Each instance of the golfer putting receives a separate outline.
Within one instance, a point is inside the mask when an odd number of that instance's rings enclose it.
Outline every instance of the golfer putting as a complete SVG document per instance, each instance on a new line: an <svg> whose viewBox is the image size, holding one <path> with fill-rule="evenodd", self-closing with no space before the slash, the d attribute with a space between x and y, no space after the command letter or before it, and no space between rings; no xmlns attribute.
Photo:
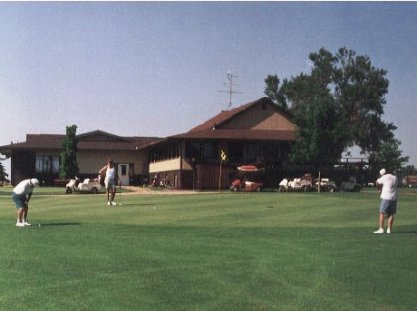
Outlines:
<svg viewBox="0 0 417 311"><path fill-rule="evenodd" d="M23 227L32 225L28 221L28 212L29 206L28 204L32 196L33 191L34 187L39 186L39 181L35 177L31 179L26 179L22 181L13 189L12 198L18 210L17 213L17 218L16 227Z"/></svg>

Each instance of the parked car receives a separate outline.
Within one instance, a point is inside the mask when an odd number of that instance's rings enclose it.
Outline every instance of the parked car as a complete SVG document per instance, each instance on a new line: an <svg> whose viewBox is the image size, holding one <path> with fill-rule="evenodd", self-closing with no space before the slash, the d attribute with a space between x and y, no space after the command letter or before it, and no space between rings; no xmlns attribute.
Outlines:
<svg viewBox="0 0 417 311"><path fill-rule="evenodd" d="M262 170L253 165L247 165L243 166L237 167L238 171L236 178L232 182L230 188L231 191L261 192L263 188L263 183L259 181L260 177L260 173Z"/></svg>
<svg viewBox="0 0 417 311"><path fill-rule="evenodd" d="M403 179L402 183L406 186L410 188L415 187L417 187L417 175L408 175Z"/></svg>
<svg viewBox="0 0 417 311"><path fill-rule="evenodd" d="M311 191L313 187L311 174L307 174L309 173L303 175L303 176L299 178L295 178L292 180L285 178L279 183L279 187L278 188L280 192L301 191L305 192L310 191Z"/></svg>
<svg viewBox="0 0 417 311"><path fill-rule="evenodd" d="M362 186L361 184L356 182L356 178L352 177L354 178L349 178L349 180L347 181L342 181L341 185L340 190L345 191L355 192L359 192L361 190Z"/></svg>
<svg viewBox="0 0 417 311"><path fill-rule="evenodd" d="M337 188L336 183L328 178L321 178L320 181L320 191L327 192L332 192L337 191ZM319 180L317 179L315 182L314 186L314 190L317 191L318 191L319 184Z"/></svg>
<svg viewBox="0 0 417 311"><path fill-rule="evenodd" d="M76 178L70 180L66 185L66 193L69 194L76 192L83 193L89 193L96 194L100 192L104 192L105 187L101 184L99 178L94 179L86 178L83 182L79 182L81 181L78 177L74 177Z"/></svg>

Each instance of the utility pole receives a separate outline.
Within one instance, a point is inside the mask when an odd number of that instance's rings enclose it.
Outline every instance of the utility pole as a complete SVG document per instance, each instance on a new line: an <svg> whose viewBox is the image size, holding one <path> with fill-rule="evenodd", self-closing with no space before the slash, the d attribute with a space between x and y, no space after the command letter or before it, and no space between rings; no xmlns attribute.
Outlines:
<svg viewBox="0 0 417 311"><path fill-rule="evenodd" d="M233 79L238 77L237 75L233 75L230 70L227 74L228 83L224 83L224 86L228 89L226 90L221 90L217 92L229 93L229 99L228 108L229 110L232 106L232 94L239 94L242 92L236 91L234 90L234 86Z"/></svg>

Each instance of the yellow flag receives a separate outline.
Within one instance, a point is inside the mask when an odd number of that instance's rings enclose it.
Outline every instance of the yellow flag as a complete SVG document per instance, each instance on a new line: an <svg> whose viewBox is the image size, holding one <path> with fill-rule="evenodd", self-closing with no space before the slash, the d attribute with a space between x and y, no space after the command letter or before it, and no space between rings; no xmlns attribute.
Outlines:
<svg viewBox="0 0 417 311"><path fill-rule="evenodd" d="M222 161L226 161L227 157L227 155L224 149L222 149L221 152L220 156Z"/></svg>

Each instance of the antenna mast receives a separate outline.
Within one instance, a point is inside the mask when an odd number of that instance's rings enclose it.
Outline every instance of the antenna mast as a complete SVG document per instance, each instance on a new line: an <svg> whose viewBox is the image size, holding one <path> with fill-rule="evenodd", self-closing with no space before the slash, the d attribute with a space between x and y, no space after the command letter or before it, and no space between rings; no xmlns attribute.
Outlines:
<svg viewBox="0 0 417 311"><path fill-rule="evenodd" d="M232 106L232 94L239 94L242 92L236 91L234 89L233 79L238 77L237 75L233 75L230 70L229 72L228 70L227 75L228 83L224 83L224 86L229 89L227 90L221 90L217 92L229 93L229 99L228 108L230 109Z"/></svg>

